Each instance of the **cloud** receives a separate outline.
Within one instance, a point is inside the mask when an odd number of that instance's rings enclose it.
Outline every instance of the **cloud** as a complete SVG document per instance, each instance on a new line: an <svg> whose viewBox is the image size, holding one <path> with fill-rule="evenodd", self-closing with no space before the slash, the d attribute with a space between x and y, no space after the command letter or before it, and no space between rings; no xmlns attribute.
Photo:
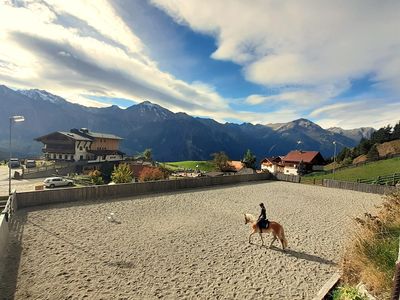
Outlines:
<svg viewBox="0 0 400 300"><path fill-rule="evenodd" d="M228 102L207 84L188 83L158 69L157 64L148 57L140 40L123 22L107 1L98 1L94 4L89 1L49 1L40 2L30 1L21 1L19 6L14 6L12 2L4 2L0 7L0 61L15 63L13 64L0 64L0 79L19 87L38 87L65 96L83 100L81 95L114 97L139 100L144 99L158 103L174 111L185 110L197 115L213 115L214 111L231 113ZM80 25L74 28L74 24Z"/></svg>
<svg viewBox="0 0 400 300"><path fill-rule="evenodd" d="M389 124L394 125L399 121L400 102L391 103L384 99L365 99L352 102L340 102L324 106L314 110L310 114L311 117L318 118L318 124L324 128L333 127L343 127L341 128L349 129L361 126L368 127L380 128Z"/></svg>
<svg viewBox="0 0 400 300"><path fill-rule="evenodd" d="M162 9L174 18L177 22L190 26L193 30L214 36L217 41L217 48L211 58L232 61L243 66L243 72L247 80L264 86L268 89L280 89L275 95L249 95L245 102L250 105L281 102L292 106L301 104L312 110L333 101L344 92L351 88L351 82L370 75L376 90L396 96L386 100L387 104L398 101L400 90L400 36L398 32L400 21L398 14L400 10L400 2L393 0L383 2L376 0L334 1L322 0L290 1L256 0L250 2L222 0L218 1L208 0L199 1L191 0L152 0L153 4Z"/></svg>
<svg viewBox="0 0 400 300"><path fill-rule="evenodd" d="M351 87L352 80L370 75L375 88L396 96L391 98L378 98L382 106L398 109L397 105L389 106L397 101L400 90L400 37L396 31L400 26L400 20L397 15L400 7L400 2L392 0L386 1L384 5L376 0L334 1L276 1L254 0L250 5L244 1L154 0L150 2L165 11L179 23L190 27L195 31L215 36L217 47L211 55L213 59L233 61L243 67L243 75L249 81L265 87L266 92L247 96L243 99L228 99L220 95L215 87L203 82L188 82L160 69L156 61L150 57L149 50L133 29L115 10L112 3L106 0L90 1L23 0L19 1L0 0L0 82L21 88L41 88L81 104L99 106L104 105L92 99L111 98L132 99L132 104L138 101L147 100L157 103L175 112L184 111L196 116L211 117L221 121L233 119L256 123L285 122L301 117L309 117L344 124L364 125L368 118L355 118L347 122L334 109L339 96ZM395 114L384 114L382 121ZM236 103L242 104L238 110L233 109ZM364 111L374 115L373 108Z"/></svg>

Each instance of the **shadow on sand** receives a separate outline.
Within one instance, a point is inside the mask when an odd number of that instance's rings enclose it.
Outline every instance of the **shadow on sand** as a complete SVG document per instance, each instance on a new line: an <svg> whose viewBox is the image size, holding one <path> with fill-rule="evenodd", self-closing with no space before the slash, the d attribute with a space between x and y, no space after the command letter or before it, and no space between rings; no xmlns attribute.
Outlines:
<svg viewBox="0 0 400 300"><path fill-rule="evenodd" d="M322 264L331 265L337 265L334 261L330 260L311 254L305 253L306 252L297 251L292 249L288 249L284 250L275 246L267 247L269 246L261 246L274 251L281 252L281 253L301 259ZM257 245L255 244L251 243L253 244L251 245Z"/></svg>

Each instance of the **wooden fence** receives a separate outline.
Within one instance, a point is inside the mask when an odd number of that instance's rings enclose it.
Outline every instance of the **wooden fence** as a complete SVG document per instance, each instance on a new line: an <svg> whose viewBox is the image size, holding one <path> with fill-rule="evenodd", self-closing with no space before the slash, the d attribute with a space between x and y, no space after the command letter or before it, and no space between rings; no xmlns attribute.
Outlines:
<svg viewBox="0 0 400 300"><path fill-rule="evenodd" d="M383 184L395 186L396 184L400 182L400 173L393 173L393 174L377 176L378 177L367 179L357 179L357 182L361 183L374 184L378 184L383 185Z"/></svg>
<svg viewBox="0 0 400 300"><path fill-rule="evenodd" d="M274 174L275 179L282 181L292 182L296 183L300 183L301 177L296 175L289 175L281 173L277 172L279 173Z"/></svg>
<svg viewBox="0 0 400 300"><path fill-rule="evenodd" d="M215 177L204 177L196 178L146 182L140 183L133 183L109 185L102 185L86 187L74 188L55 189L42 191L26 192L17 193L17 207L21 208L40 205L78 201L88 201L104 199L113 199L146 194L168 192L185 189L198 188L210 186L239 183L244 182L272 179L272 176L268 173L238 175Z"/></svg>
<svg viewBox="0 0 400 300"><path fill-rule="evenodd" d="M333 188L345 189L352 190L369 193L381 194L385 194L393 192L400 189L392 186L379 185L353 182L341 181L329 179L323 179L323 186Z"/></svg>

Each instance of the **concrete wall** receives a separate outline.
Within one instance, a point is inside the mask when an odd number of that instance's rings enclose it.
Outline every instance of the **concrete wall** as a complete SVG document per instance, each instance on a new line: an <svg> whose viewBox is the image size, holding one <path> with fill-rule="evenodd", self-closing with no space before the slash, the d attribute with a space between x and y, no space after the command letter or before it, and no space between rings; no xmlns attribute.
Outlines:
<svg viewBox="0 0 400 300"><path fill-rule="evenodd" d="M385 194L393 192L397 190L398 190L398 188L391 186L380 185L352 182L340 181L329 179L323 179L323 186L328 187L335 188L352 190L369 193L381 194Z"/></svg>
<svg viewBox="0 0 400 300"><path fill-rule="evenodd" d="M71 165L73 166L58 168L49 168L49 169L36 172L28 173L24 173L23 175L23 179L46 178L44 177L63 176L64 176L71 173L75 173L76 171L76 165ZM56 170L58 171L58 175L57 175Z"/></svg>
<svg viewBox="0 0 400 300"><path fill-rule="evenodd" d="M87 201L105 199L112 199L145 194L168 192L185 189L199 188L209 186L229 184L252 181L272 179L271 175L267 173L259 174L235 175L230 176L212 177L206 177L149 182L94 186L77 188L55 189L51 190L17 193L17 204L18 208L57 203L61 203L77 201Z"/></svg>
<svg viewBox="0 0 400 300"><path fill-rule="evenodd" d="M8 223L5 219L5 218L4 214L1 214L0 217L0 279L3 270L4 262L6 258L7 252L8 238L9 232Z"/></svg>

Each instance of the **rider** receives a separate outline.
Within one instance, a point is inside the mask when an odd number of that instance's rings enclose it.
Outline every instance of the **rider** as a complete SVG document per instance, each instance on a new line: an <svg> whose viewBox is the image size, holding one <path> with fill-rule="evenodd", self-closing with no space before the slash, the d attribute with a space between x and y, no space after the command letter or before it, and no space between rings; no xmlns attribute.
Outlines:
<svg viewBox="0 0 400 300"><path fill-rule="evenodd" d="M261 233L262 231L263 227L264 229L268 228L269 222L266 216L266 211L265 207L263 203L260 203L261 211L260 215L258 219L257 224L259 226L260 230Z"/></svg>

